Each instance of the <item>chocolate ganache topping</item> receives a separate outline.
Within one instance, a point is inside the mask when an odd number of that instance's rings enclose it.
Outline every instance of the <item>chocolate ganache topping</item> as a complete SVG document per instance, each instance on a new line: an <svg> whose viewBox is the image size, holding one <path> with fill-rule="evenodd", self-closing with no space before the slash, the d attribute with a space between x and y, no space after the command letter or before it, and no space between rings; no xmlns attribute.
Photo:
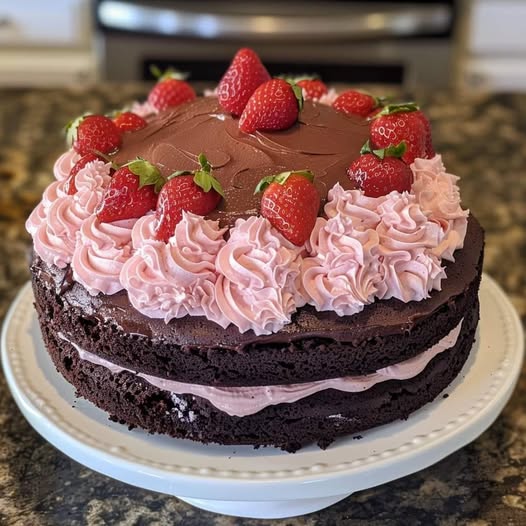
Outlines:
<svg viewBox="0 0 526 526"><path fill-rule="evenodd" d="M207 218L219 220L222 226L232 226L237 218L258 214L261 196L254 195L254 189L261 178L290 170L311 170L315 176L315 182L324 203L329 189L338 182L345 188L353 188L345 172L351 163L358 156L360 149L368 137L369 128L366 120L345 115L337 112L328 106L306 101L297 123L285 131L245 133L238 129L238 120L222 110L216 97L202 97L193 101L162 112L150 120L147 127L132 134L125 135L122 147L113 158L118 163L124 163L139 156L157 165L165 177L177 170L194 170L199 168L197 157L202 151L206 155L224 189L225 197Z"/></svg>

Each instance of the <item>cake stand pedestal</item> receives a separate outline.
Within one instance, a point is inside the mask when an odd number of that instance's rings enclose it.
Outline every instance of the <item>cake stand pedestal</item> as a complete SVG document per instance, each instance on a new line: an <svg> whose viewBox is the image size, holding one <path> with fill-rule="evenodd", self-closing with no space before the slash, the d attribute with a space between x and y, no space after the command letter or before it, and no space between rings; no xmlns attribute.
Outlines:
<svg viewBox="0 0 526 526"><path fill-rule="evenodd" d="M292 455L273 448L254 449L248 446L208 446L161 436L153 436L139 430L129 431L126 427L109 421L107 415L88 402L75 397L74 388L57 373L43 345L33 306L30 286L26 285L12 304L2 331L2 362L6 378L18 406L31 425L47 440L64 453L86 466L116 479L147 489L173 495L199 508L229 515L258 518L285 518L317 511L342 500L353 492L375 486L415 472L433 464L472 441L491 425L510 397L519 375L523 356L523 339L521 323L510 302L492 279L484 275L480 291L481 319L477 341L460 375L444 392L448 397L441 396L415 413L406 421L395 422L363 433L360 441L350 437L338 440L325 451L311 445Z"/></svg>

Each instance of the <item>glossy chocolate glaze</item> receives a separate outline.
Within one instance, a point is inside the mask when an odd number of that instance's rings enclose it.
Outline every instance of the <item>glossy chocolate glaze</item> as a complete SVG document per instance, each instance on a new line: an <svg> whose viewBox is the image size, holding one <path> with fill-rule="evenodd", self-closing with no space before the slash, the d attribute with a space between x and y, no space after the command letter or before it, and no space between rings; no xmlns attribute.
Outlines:
<svg viewBox="0 0 526 526"><path fill-rule="evenodd" d="M367 122L360 118L352 118L334 111L331 107L306 101L297 123L289 129L283 131L247 134L238 129L238 120L222 110L215 97L200 97L192 102L164 111L150 121L147 128L124 136L123 146L113 158L118 163L123 163L139 156L157 165L165 177L177 170L194 170L198 168L197 156L203 151L213 167L214 174L222 184L225 194L216 211L209 215L209 219L219 219L222 225L233 225L237 218L257 214L261 195L254 195L254 189L262 177L290 170L310 169L315 175L315 183L324 201L330 188L338 181L345 188L351 188L351 184L346 175L346 169L359 154L360 149L368 137L369 128Z"/></svg>

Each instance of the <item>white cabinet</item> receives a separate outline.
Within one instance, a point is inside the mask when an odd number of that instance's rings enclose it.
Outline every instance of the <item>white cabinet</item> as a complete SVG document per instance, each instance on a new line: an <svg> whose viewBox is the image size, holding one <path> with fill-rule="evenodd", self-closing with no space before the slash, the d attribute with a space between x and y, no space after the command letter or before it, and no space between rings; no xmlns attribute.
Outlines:
<svg viewBox="0 0 526 526"><path fill-rule="evenodd" d="M29 86L42 85L49 86L95 79L97 67L93 45L93 31L90 0L0 0L0 86Z"/></svg>
<svg viewBox="0 0 526 526"><path fill-rule="evenodd" d="M472 0L463 4L466 8L459 32L461 53L459 61L457 84L461 90L478 91L526 92L526 0Z"/></svg>

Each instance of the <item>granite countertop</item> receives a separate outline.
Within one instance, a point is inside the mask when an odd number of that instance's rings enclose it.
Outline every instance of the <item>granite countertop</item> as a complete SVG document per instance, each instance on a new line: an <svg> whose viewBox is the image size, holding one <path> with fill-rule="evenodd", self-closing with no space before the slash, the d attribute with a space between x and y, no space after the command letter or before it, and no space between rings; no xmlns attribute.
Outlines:
<svg viewBox="0 0 526 526"><path fill-rule="evenodd" d="M517 389L502 414L491 428L471 444L429 468L399 480L355 494L330 508L302 518L268 521L224 517L195 509L173 497L142 490L111 479L85 468L61 453L44 440L30 427L17 408L0 373L0 525L164 525L168 524L250 526L269 524L296 526L406 524L483 526L497 524L515 525L526 524L526 374L523 370ZM526 95L483 96L462 98L442 93L418 97L432 121L436 150L441 152L448 171L461 175L462 202L471 209L486 229L485 271L497 280L508 294L524 321L526 314ZM0 90L0 299L0 319L4 316L18 289L28 279L27 258L30 240L23 223L52 177L52 165L65 146L60 132L66 121L84 111L98 112L118 107L144 95L146 88L140 84L72 90Z"/></svg>

